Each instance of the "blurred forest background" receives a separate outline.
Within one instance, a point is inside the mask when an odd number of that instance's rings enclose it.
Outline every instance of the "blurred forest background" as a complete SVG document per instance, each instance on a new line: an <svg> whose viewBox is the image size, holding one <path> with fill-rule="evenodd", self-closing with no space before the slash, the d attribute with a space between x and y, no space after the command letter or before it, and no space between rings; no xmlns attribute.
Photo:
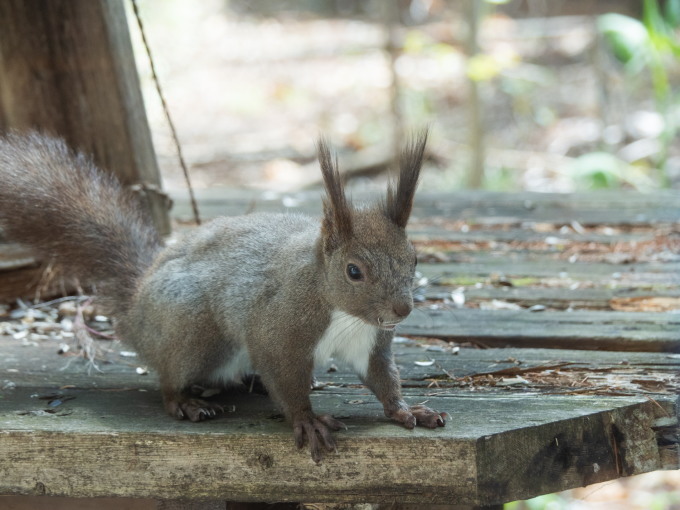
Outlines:
<svg viewBox="0 0 680 510"><path fill-rule="evenodd" d="M318 184L319 174L314 161L314 142L319 133L328 135L340 153L341 166L352 175L350 185L363 188L382 185L404 133L429 124L433 130L422 190L452 190L469 187L506 191L580 191L599 188L651 190L680 187L680 87L680 0L495 0L204 0L198 3L187 0L137 1L160 80L196 188L223 186L289 192ZM184 187L172 140L153 81L133 12L128 13L155 144L167 188L173 191Z"/></svg>

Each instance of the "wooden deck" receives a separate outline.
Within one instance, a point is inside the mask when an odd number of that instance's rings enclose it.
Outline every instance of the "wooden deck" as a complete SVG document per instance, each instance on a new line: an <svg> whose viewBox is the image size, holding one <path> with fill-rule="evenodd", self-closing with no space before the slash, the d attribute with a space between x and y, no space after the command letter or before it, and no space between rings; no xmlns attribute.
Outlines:
<svg viewBox="0 0 680 510"><path fill-rule="evenodd" d="M333 413L349 426L337 435L339 449L318 465L294 447L291 432L266 397L244 392L218 396L233 410L213 422L197 424L177 422L164 415L154 374L138 375L134 359L119 355L124 346L103 341L106 362L89 375L85 361L57 355L58 342L0 335L0 494L151 498L167 500L341 502L406 503L486 506L654 470L679 468L680 318L680 194L667 192L652 196L625 193L566 196L559 195L471 193L418 197L410 231L420 253L421 288L417 290L418 308L400 329L394 347L408 401L448 411L453 418L444 429L407 431L387 422L376 399L341 365L336 371L318 370L313 402L317 411ZM255 196L199 196L205 217L262 210L320 211L317 192L267 199ZM180 197L176 211L180 217L189 215Z"/></svg>

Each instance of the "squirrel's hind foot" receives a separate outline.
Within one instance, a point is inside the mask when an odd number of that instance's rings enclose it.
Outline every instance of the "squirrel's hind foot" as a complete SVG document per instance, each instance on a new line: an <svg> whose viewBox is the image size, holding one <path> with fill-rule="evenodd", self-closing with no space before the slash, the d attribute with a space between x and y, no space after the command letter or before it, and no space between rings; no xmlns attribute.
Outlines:
<svg viewBox="0 0 680 510"><path fill-rule="evenodd" d="M189 397L181 393L171 392L164 392L164 403L166 411L173 417L179 420L188 419L192 422L199 422L214 418L219 415L224 413L224 409L221 405L200 399Z"/></svg>

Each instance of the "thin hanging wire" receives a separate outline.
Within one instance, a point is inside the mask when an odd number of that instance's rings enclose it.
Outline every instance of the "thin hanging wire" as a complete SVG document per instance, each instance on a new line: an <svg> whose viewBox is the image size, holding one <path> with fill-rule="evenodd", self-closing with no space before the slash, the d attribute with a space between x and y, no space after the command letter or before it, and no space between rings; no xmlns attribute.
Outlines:
<svg viewBox="0 0 680 510"><path fill-rule="evenodd" d="M180 165L182 169L189 194L191 206L193 211L194 219L197 225L201 224L199 212L185 159L184 159L181 147L175 127L171 117L160 83L155 67L150 48L145 33L138 6L137 0L131 0L131 2L140 32L143 44L148 58L152 76L166 119L172 135Z"/></svg>

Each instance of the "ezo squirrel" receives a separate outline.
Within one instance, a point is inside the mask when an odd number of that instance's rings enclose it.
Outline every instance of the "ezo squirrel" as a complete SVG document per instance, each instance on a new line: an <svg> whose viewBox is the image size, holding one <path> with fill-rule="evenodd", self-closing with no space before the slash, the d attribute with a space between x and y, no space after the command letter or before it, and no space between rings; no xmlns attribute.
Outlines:
<svg viewBox="0 0 680 510"><path fill-rule="evenodd" d="M401 153L399 182L388 190L386 200L367 208L354 208L346 198L337 165L323 139L317 146L326 194L322 220L298 214L257 214L219 218L194 230L176 244L166 247L134 196L112 176L97 169L88 157L73 153L61 140L33 133L0 137L0 226L9 239L31 246L40 254L53 257L68 274L96 285L99 300L112 316L118 337L132 346L158 374L165 408L172 417L200 421L219 414L221 406L192 397L192 385L228 384L250 374L258 374L267 391L292 425L295 442L300 449L307 441L314 461L320 461L324 450L333 451L336 443L331 432L345 426L330 415L315 415L310 402L313 367L332 356L349 364L382 403L386 416L407 428L444 426L446 415L421 405L409 406L402 397L399 378L391 350L395 326L407 317L414 306L411 292L417 256L404 231L411 211L427 137L426 130L414 138Z"/></svg>

